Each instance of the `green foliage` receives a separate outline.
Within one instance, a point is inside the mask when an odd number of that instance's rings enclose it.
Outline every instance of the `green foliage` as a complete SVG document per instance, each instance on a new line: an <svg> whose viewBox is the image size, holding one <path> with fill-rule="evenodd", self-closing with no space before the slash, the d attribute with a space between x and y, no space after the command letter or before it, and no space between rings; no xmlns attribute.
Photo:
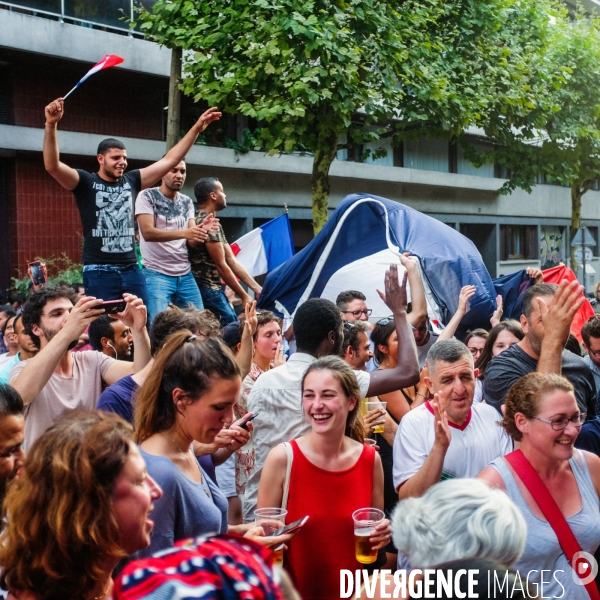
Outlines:
<svg viewBox="0 0 600 600"><path fill-rule="evenodd" d="M271 154L309 151L314 157L312 182L314 227L317 232L327 219L328 176L341 136L346 135L350 147L393 135L395 143L421 134L450 138L458 136L468 127L522 121L545 100L539 90L544 78L537 59L548 35L548 3L544 0L406 0L400 3L383 0L227 0L158 0L150 13L142 11L138 21L143 32L164 46L185 48L182 91L232 114L242 114L259 121L256 144Z"/></svg>
<svg viewBox="0 0 600 600"><path fill-rule="evenodd" d="M33 260L38 260L45 264L48 272L48 285L55 285L61 282L69 284L78 283L82 283L83 279L83 265L75 262L70 259L66 253L62 253L59 257L53 256L47 258L37 257ZM27 297L31 280L29 276L26 272L18 278L12 277L14 289L23 296Z"/></svg>

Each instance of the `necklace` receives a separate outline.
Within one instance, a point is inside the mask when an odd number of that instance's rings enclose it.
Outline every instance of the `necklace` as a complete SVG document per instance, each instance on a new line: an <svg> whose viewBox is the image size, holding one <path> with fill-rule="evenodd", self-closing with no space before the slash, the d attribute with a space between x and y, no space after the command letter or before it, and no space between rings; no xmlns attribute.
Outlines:
<svg viewBox="0 0 600 600"><path fill-rule="evenodd" d="M105 591L100 595L93 598L93 600L101 600L106 597L109 591L112 581L113 580L109 579L109 583Z"/></svg>
<svg viewBox="0 0 600 600"><path fill-rule="evenodd" d="M173 438L165 433L163 435L172 442L180 453L184 455L189 466L192 472L199 475L199 482L202 486L204 491L209 498L211 497L211 493L202 476L202 473L198 464L195 457L190 461L189 453L191 450L191 446L186 453L180 448L174 438ZM195 463L195 468L191 465Z"/></svg>

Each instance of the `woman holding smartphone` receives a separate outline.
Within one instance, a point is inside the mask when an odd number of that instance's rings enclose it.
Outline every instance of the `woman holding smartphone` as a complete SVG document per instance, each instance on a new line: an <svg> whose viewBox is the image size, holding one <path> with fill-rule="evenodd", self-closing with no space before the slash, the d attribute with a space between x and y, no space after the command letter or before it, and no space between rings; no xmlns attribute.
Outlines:
<svg viewBox="0 0 600 600"><path fill-rule="evenodd" d="M277 538L265 538L262 531L251 524L228 527L227 516L228 503L226 498L217 485L200 466L193 450L193 441L211 444L224 427L235 430L233 441L238 447L248 440L248 432L233 423L233 406L239 395L241 380L239 367L229 349L216 339L201 340L185 329L170 336L156 357L153 370L141 388L135 404L135 435L150 475L160 484L166 494L156 502L152 516L155 526L149 547L139 555L145 556L172 546L176 541L210 533L225 533L230 532L244 534L267 546L277 545ZM282 543L291 536L282 536Z"/></svg>
<svg viewBox="0 0 600 600"><path fill-rule="evenodd" d="M373 448L363 444L364 432L358 413L360 390L352 369L338 357L330 356L316 360L308 369L302 381L302 401L304 412L312 427L311 433L291 442L292 460L287 503L287 522L292 522L306 515L310 518L291 543L283 561L304 600L317 599L329 600L339 596L340 569L354 570L362 567L355 557L352 514L356 509L370 507L383 509L383 472L380 458ZM258 507L281 507L284 494L288 456L285 447L278 446L269 453L263 469L258 495ZM384 548L391 538L390 522L385 518L376 528L369 541L373 550Z"/></svg>

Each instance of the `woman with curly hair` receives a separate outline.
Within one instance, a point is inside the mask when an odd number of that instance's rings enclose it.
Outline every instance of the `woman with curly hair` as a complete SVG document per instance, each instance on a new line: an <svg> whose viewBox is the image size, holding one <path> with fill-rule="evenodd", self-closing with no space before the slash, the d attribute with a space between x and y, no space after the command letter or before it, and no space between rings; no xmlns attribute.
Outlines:
<svg viewBox="0 0 600 600"><path fill-rule="evenodd" d="M571 382L558 374L535 372L523 377L514 384L506 398L504 417L501 425L516 442L520 442L520 449L494 461L477 476L493 487L504 490L520 510L527 524L527 539L524 553L514 566L517 571L530 574L536 586L543 582L543 596L585 600L589 599L583 580L579 580L575 570L576 555L566 556L570 546L563 544L567 531L574 541L570 548L578 547L586 553L593 554L600 544L600 458L592 453L574 449L574 444L586 416L580 412ZM544 581L544 571L554 574Z"/></svg>
<svg viewBox="0 0 600 600"><path fill-rule="evenodd" d="M153 523L148 517L154 502L163 492L148 475L144 461L132 439L132 428L120 418L110 413L80 414L69 417L46 431L31 447L21 476L10 487L4 505L5 528L0 537L1 587L10 591L9 600L102 600L112 595L112 572L121 558L148 546Z"/></svg>

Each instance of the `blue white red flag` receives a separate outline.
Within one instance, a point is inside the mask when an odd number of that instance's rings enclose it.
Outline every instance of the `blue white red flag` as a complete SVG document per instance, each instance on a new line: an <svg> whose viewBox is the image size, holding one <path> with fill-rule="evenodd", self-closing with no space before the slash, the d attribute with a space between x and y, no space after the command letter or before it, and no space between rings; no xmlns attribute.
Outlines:
<svg viewBox="0 0 600 600"><path fill-rule="evenodd" d="M294 256L294 247L288 214L283 214L244 235L230 246L237 259L252 277L264 274L271 271Z"/></svg>
<svg viewBox="0 0 600 600"><path fill-rule="evenodd" d="M399 203L380 197L363 194L355 194L346 197L330 217L322 231L301 251L276 270L267 276L258 304L259 308L273 310L282 316L293 316L298 306L311 297L323 297L334 301L341 291L358 290L365 294L368 307L373 310L371 322L389 316L390 310L378 296L376 289L384 290L384 273L391 263L399 264L398 255L406 251L418 257L431 319L446 324L457 309L460 289L466 285L475 285L476 291L456 336L462 336L469 329L483 326L489 328L489 319L494 311L496 294L492 281L479 252L471 241L454 229L435 219Z"/></svg>
<svg viewBox="0 0 600 600"><path fill-rule="evenodd" d="M124 62L124 59L116 55L109 55L104 55L104 58L94 65L86 74L75 86L74 88L65 95L63 99L65 99L78 87L87 79L94 74L102 70L110 68Z"/></svg>

